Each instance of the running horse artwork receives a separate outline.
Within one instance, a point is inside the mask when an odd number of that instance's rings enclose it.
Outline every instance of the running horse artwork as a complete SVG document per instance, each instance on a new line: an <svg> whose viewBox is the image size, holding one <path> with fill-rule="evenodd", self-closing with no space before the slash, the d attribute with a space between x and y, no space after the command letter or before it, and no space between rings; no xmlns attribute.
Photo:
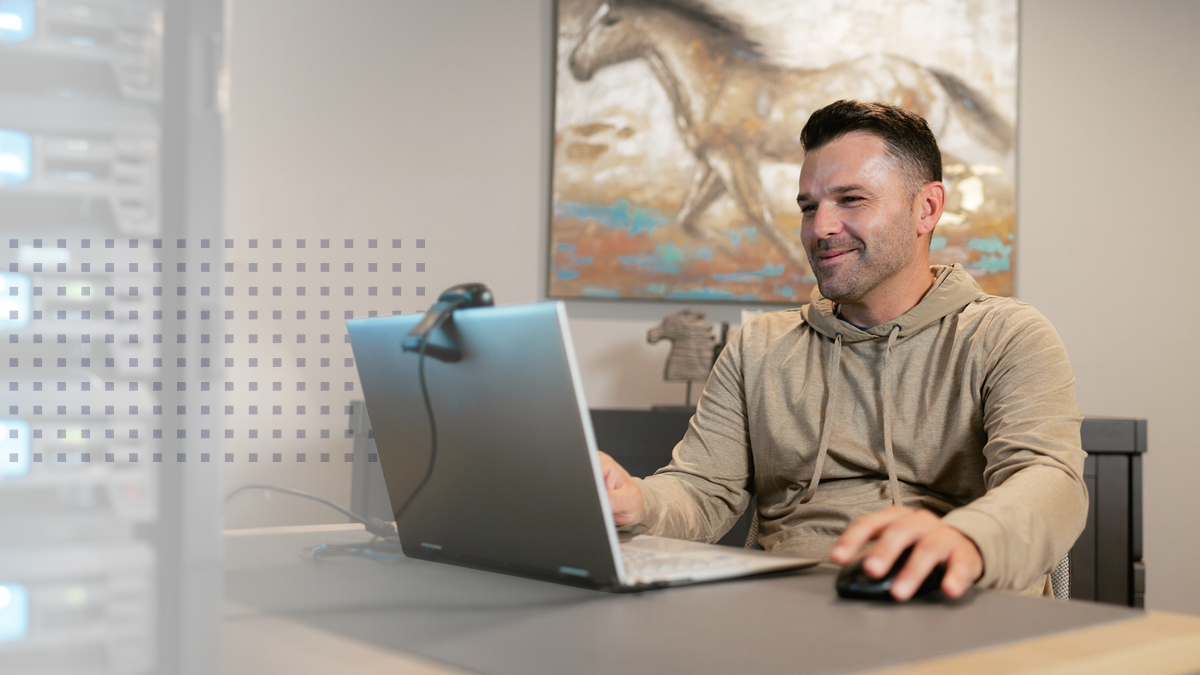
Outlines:
<svg viewBox="0 0 1200 675"><path fill-rule="evenodd" d="M761 234L776 253L756 270L729 270L711 274L713 281L764 280L768 277L812 278L794 226L785 228L772 210L763 179L764 164L798 164L804 155L797 136L812 111L840 98L887 102L908 108L925 118L939 140L950 179L960 178L965 192L953 195L946 223L967 218L980 207L978 189L991 173L1012 181L1014 132L1012 126L983 96L954 75L893 54L871 54L818 69L787 68L768 61L757 44L731 21L694 0L608 0L597 7L571 48L566 63L576 82L587 83L607 68L636 60L645 61L656 85L665 93L678 138L693 161L674 214L667 207L659 214L639 206L646 196L611 200L626 208L631 234L650 234L665 226L683 235L669 245L655 243L655 262L638 255L617 255L609 269L624 270L651 280L636 297L654 297L653 277L672 270L660 259L673 253L677 261L687 255L679 242L689 242L700 261L716 267L718 257L731 258L744 238L722 228L706 212L722 197L728 198L746 223L749 235ZM574 240L556 248L552 283L573 278L596 261ZM556 220L586 220L591 213L577 204L556 205ZM611 146L575 144L566 148L566 161L580 156L579 147L600 155ZM585 135L589 129L582 124L574 128ZM688 297L669 292L659 297ZM1011 244L1000 237L999 246ZM565 243L558 236L551 244Z"/></svg>

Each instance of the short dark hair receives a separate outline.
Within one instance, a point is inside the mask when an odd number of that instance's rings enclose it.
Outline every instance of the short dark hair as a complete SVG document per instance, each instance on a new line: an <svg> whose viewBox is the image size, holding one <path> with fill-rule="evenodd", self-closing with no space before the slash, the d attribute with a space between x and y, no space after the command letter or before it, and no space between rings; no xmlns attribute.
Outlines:
<svg viewBox="0 0 1200 675"><path fill-rule="evenodd" d="M866 132L882 139L889 152L900 164L912 195L927 183L942 180L942 167L941 154L934 136L925 120L921 117L900 107L882 103L867 103L851 100L839 100L813 113L801 132L800 140L805 152L816 150L845 135L854 132Z"/></svg>

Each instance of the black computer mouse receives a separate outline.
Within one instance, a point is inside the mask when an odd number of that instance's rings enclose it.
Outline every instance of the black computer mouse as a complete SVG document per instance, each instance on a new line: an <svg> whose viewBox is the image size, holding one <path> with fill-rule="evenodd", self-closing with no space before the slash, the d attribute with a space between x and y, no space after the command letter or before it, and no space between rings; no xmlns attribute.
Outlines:
<svg viewBox="0 0 1200 675"><path fill-rule="evenodd" d="M845 598L895 601L890 592L894 580L903 568L914 548L909 546L897 559L890 570L882 577L877 579L870 577L863 567L865 556L846 565L837 575L835 587L839 596ZM944 566L938 565L928 576L912 597L918 597L933 592L939 588L945 572Z"/></svg>

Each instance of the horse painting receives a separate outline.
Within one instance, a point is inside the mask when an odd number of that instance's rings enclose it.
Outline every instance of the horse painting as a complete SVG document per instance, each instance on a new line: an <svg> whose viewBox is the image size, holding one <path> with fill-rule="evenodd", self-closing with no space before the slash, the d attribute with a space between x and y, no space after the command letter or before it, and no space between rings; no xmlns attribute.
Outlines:
<svg viewBox="0 0 1200 675"><path fill-rule="evenodd" d="M1012 174L1014 137L1012 125L995 110L987 98L950 73L891 54L871 54L815 70L782 66L766 60L759 46L733 22L694 0L607 0L595 10L570 49L567 66L577 82L587 82L604 69L637 59L643 60L670 102L675 129L693 161L687 188L671 220L689 239L720 251L730 248L729 234L718 230L702 215L720 197L727 196L791 267L809 273L808 263L795 234L780 226L764 191L762 168L765 163L799 164L803 157L798 134L813 111L839 98L878 101L902 106L924 117L938 139L947 165L994 167L993 172Z"/></svg>

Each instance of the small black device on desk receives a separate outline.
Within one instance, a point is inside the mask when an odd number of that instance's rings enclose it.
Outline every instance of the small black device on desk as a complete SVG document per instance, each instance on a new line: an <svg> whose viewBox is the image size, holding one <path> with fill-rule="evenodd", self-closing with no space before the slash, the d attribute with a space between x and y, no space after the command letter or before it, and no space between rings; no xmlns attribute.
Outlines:
<svg viewBox="0 0 1200 675"><path fill-rule="evenodd" d="M861 557L845 566L838 574L835 583L835 587L839 596L845 598L875 600L894 600L890 592L894 581L904 567L914 548L909 546L897 559L889 571L883 576L877 579L870 576L863 566L867 556ZM918 597L931 593L939 588L945 572L944 566L939 565L929 574L913 596Z"/></svg>

